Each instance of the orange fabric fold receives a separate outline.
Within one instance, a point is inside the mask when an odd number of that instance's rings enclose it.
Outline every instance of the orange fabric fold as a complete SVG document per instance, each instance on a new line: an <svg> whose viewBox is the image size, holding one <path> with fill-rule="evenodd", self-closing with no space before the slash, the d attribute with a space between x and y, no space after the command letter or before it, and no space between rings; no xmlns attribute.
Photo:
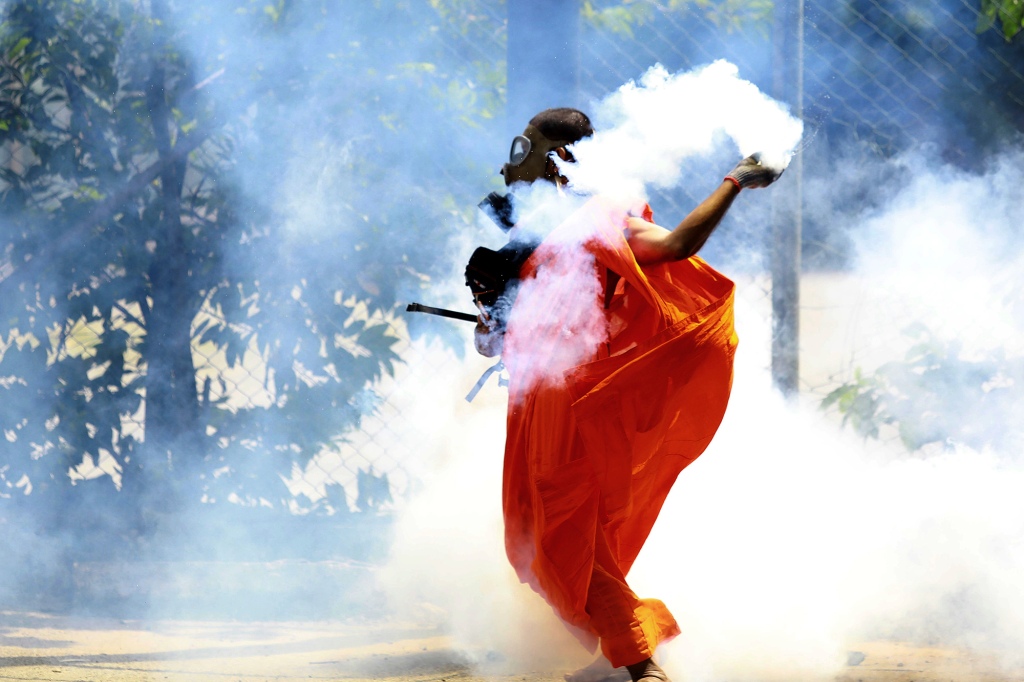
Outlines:
<svg viewBox="0 0 1024 682"><path fill-rule="evenodd" d="M658 644L680 632L669 610L658 600L637 598L624 579L645 541L678 474L707 448L724 415L732 382L732 363L737 341L733 325L733 283L698 258L641 269L623 236L625 213L595 198L544 241L521 270L522 284L506 333L504 359L510 375L503 491L506 550L519 577L544 596L564 621L587 634L590 644L599 639L603 653L615 667L650 658ZM592 306L604 316L608 334L580 362L538 382L525 361L548 349L553 353L574 332L558 325L558 315L569 306ZM524 300L525 285L546 269L556 271L581 251L593 258L593 276L601 278L609 271L618 275L616 288L607 306L600 288L557 286L530 290L529 300ZM583 243L570 251L563 231ZM600 300L578 300L582 296L600 296Z"/></svg>

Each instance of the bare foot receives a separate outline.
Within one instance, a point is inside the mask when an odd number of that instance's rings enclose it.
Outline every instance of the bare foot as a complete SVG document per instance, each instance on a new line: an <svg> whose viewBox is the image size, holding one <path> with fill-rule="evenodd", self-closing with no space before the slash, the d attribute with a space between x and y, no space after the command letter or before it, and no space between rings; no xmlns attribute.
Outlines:
<svg viewBox="0 0 1024 682"><path fill-rule="evenodd" d="M666 673L650 658L635 664L626 666L633 682L670 682Z"/></svg>
<svg viewBox="0 0 1024 682"><path fill-rule="evenodd" d="M583 668L572 673L566 674L564 678L566 682L630 682L631 678L630 673L624 668L613 668L604 656L599 656L594 662Z"/></svg>

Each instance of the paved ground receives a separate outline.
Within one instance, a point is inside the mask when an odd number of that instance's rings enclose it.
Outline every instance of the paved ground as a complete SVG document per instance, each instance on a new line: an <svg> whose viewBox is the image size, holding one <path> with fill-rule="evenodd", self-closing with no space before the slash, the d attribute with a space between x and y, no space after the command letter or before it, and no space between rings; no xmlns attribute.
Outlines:
<svg viewBox="0 0 1024 682"><path fill-rule="evenodd" d="M451 649L449 641L435 630L397 623L323 622L250 623L163 621L144 625L140 622L59 617L33 613L5 612L0 613L0 680L145 682L161 680L204 681L391 680L399 682L452 681L536 682L560 679L565 670L521 671L514 675L482 674L473 671L465 659ZM976 654L896 643L863 643L844 670L829 682L1016 682L1024 680L1024 670L1002 671L993 658ZM775 679L787 679L784 670Z"/></svg>
<svg viewBox="0 0 1024 682"><path fill-rule="evenodd" d="M146 624L130 621L53 617L39 614L4 612L0 616L0 680L106 680L119 682L161 680L245 680L373 679L396 678L411 680L441 679L451 676L466 677L467 663L448 648L445 639L435 631L389 623L385 626L356 623L246 623L167 621Z"/></svg>

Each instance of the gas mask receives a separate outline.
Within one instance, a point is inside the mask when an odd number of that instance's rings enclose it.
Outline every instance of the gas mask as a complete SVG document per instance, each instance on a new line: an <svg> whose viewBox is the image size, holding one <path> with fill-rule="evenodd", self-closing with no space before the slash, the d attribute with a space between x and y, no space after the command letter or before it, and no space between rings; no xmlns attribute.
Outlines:
<svg viewBox="0 0 1024 682"><path fill-rule="evenodd" d="M536 180L545 177L549 155L557 148L568 146L571 142L550 140L532 125L528 125L523 134L515 137L510 148L509 161L503 165L502 170L506 185L510 186L517 182L531 183ZM510 230L516 222L513 192L504 195L492 192L477 206L504 231Z"/></svg>
<svg viewBox="0 0 1024 682"><path fill-rule="evenodd" d="M558 141L550 140L532 125L528 125L523 134L514 138L510 149L509 162L503 165L502 171L507 186L520 181L530 183L545 176L548 157L554 149L568 145L568 141Z"/></svg>

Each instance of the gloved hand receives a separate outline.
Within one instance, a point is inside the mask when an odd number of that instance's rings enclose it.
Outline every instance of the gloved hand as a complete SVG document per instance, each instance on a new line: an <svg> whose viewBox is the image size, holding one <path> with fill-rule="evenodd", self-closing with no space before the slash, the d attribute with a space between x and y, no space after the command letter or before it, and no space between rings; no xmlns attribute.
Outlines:
<svg viewBox="0 0 1024 682"><path fill-rule="evenodd" d="M502 354L504 330L500 329L496 321L480 305L480 309L474 335L474 343L476 351L484 357L494 357Z"/></svg>
<svg viewBox="0 0 1024 682"><path fill-rule="evenodd" d="M785 170L762 165L760 165L761 153L754 153L738 163L736 167L725 176L725 180L730 180L741 189L766 187L771 184L781 176Z"/></svg>

